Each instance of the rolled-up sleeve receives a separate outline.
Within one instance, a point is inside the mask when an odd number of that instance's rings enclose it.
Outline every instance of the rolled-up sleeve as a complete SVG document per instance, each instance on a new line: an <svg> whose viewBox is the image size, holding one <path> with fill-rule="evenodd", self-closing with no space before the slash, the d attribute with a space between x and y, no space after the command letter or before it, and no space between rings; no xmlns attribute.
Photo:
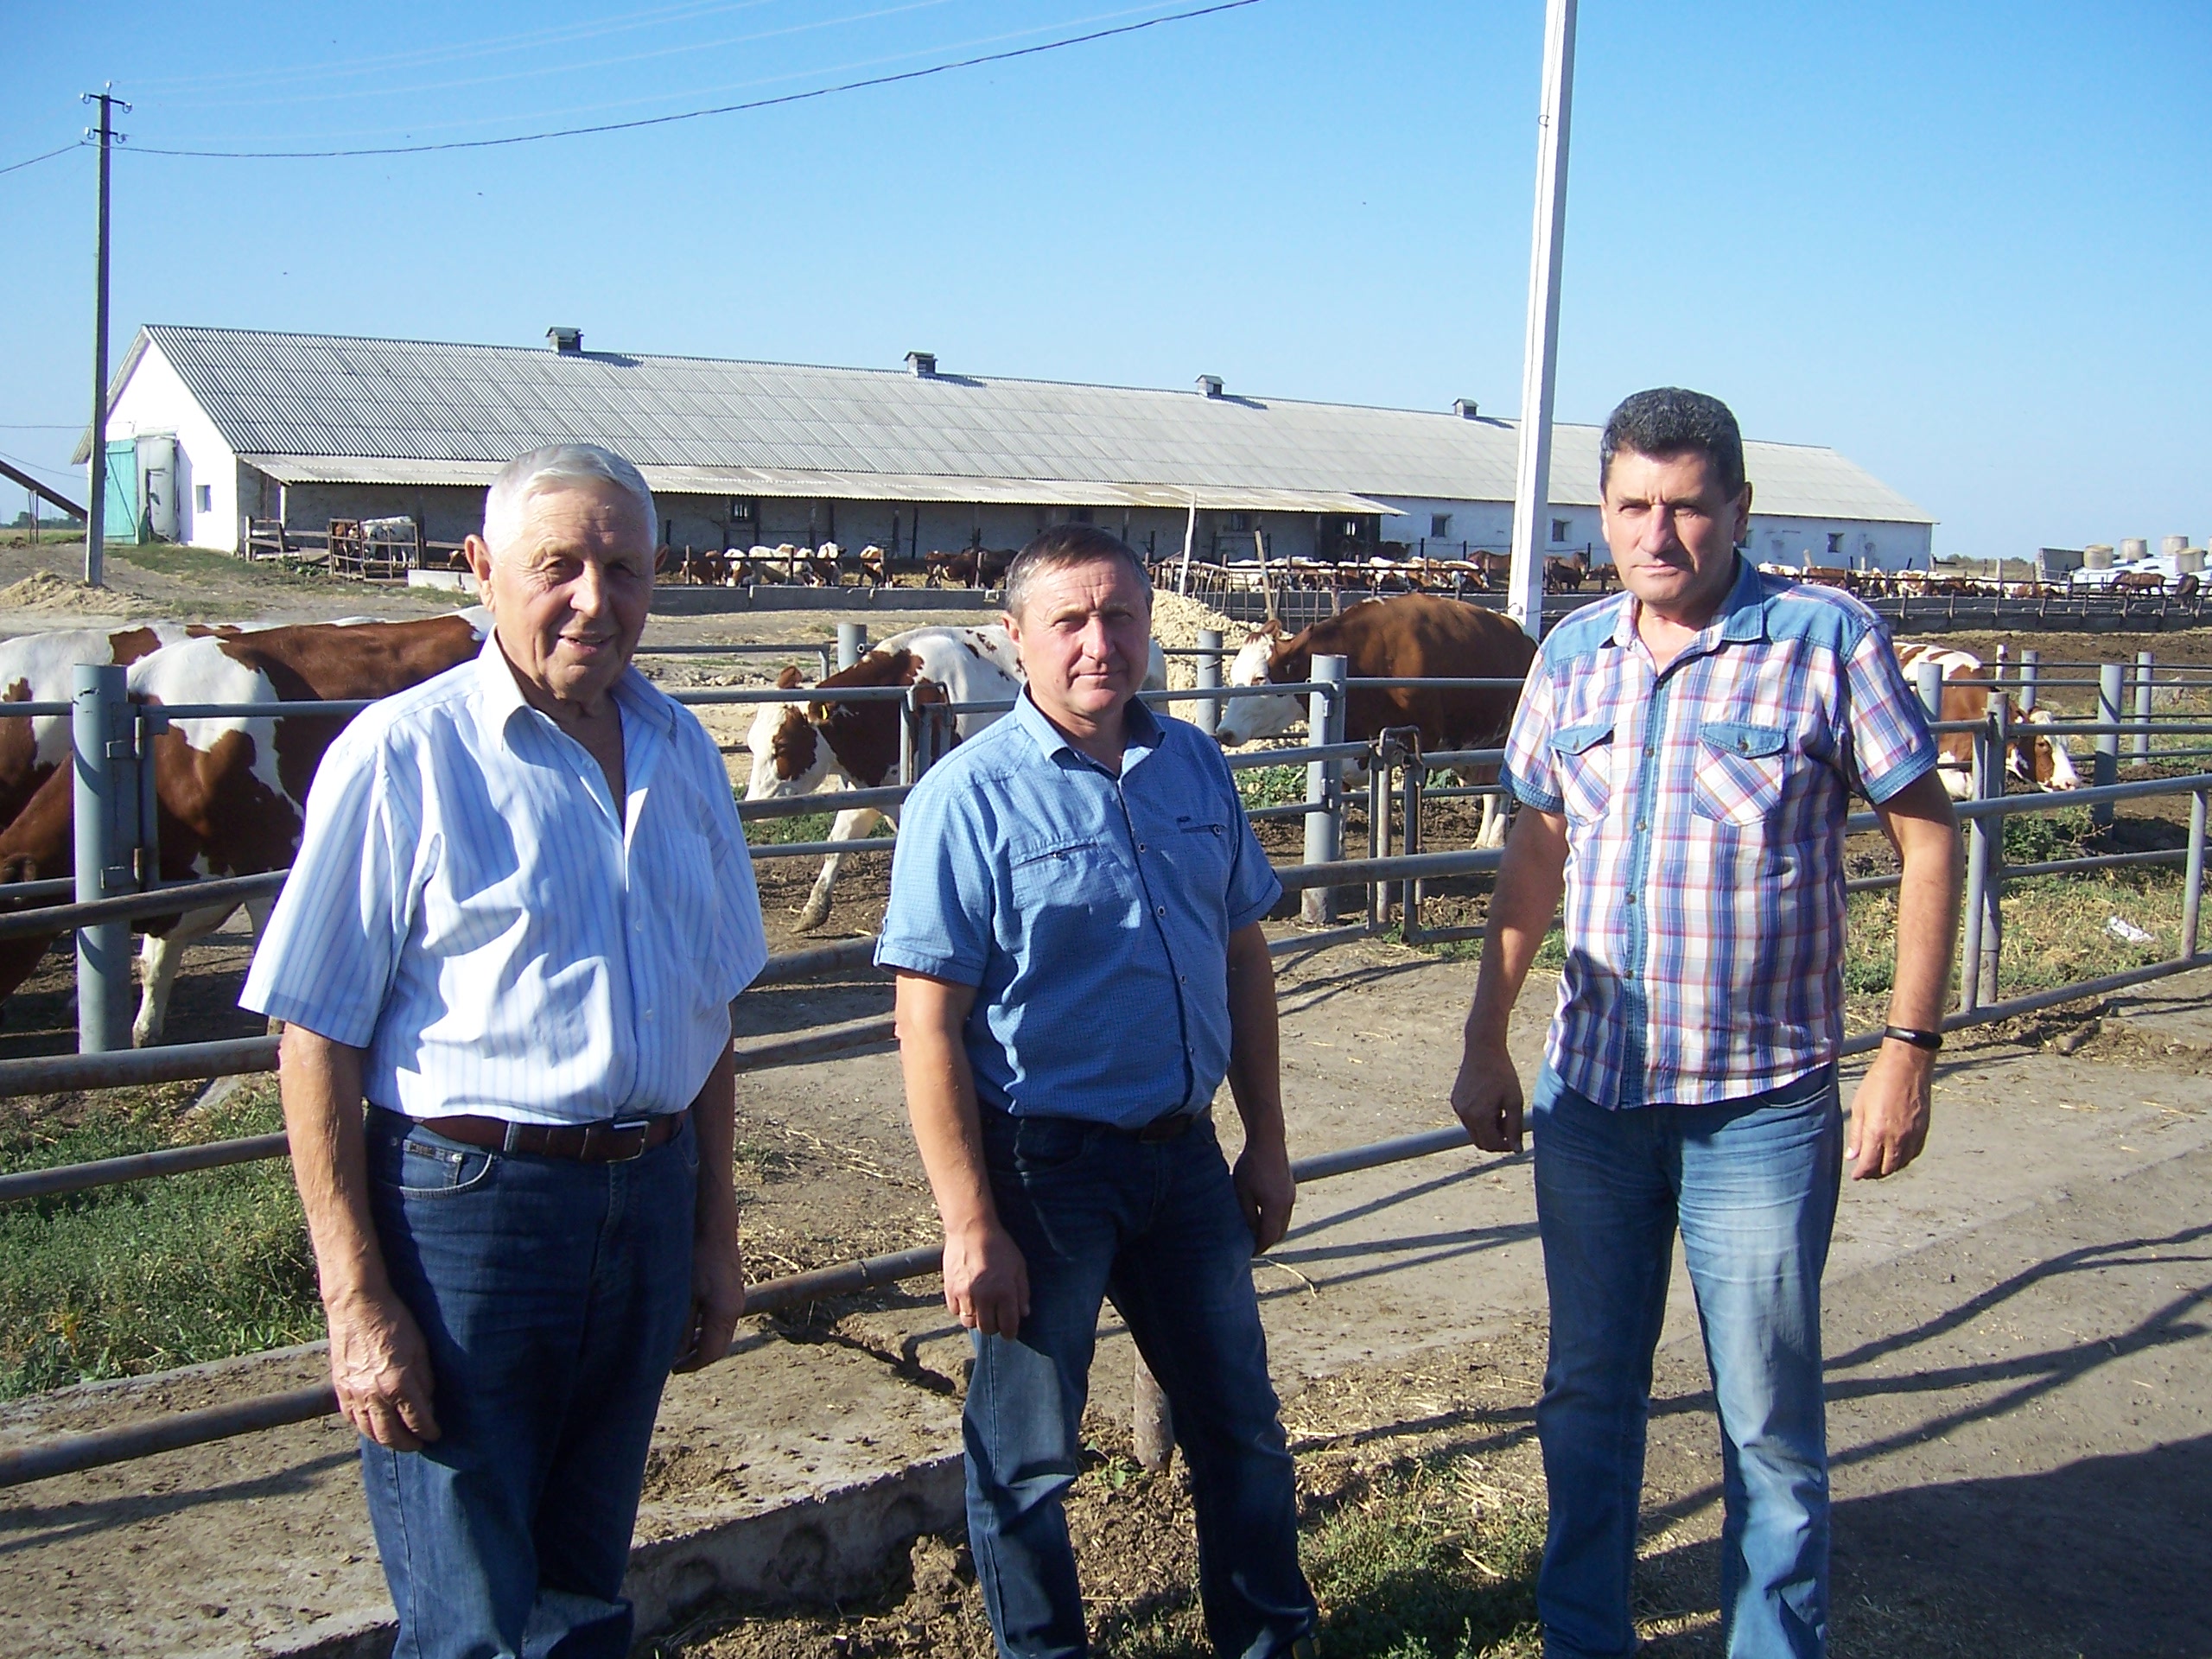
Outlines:
<svg viewBox="0 0 2212 1659"><path fill-rule="evenodd" d="M949 787L950 772L938 772L924 779L905 804L895 846L889 899L874 957L877 965L971 986L983 983L994 937L994 899L988 830L972 795Z"/></svg>
<svg viewBox="0 0 2212 1659"><path fill-rule="evenodd" d="M1546 656L1541 650L1529 670L1505 746L1501 782L1516 799L1542 812L1558 813L1565 807L1550 741L1555 721L1552 677Z"/></svg>
<svg viewBox="0 0 2212 1659"><path fill-rule="evenodd" d="M1853 786L1875 804L1886 801L1937 765L1938 753L1919 698L1905 678L1886 632L1878 627L1867 627L1845 664L1842 747L1847 757L1847 773Z"/></svg>
<svg viewBox="0 0 2212 1659"><path fill-rule="evenodd" d="M348 1047L368 1047L384 1007L405 933L415 839L406 806L377 747L340 741L325 757L309 793L299 853L256 953L239 1003L248 1010L300 1026Z"/></svg>

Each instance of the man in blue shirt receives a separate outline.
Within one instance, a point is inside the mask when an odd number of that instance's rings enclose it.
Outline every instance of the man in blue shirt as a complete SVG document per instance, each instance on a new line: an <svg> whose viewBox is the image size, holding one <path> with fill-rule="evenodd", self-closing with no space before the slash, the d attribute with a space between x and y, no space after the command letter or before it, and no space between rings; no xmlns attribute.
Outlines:
<svg viewBox="0 0 2212 1659"><path fill-rule="evenodd" d="M358 1430L367 1506L398 1616L401 1659L480 1659L492 1655L623 1659L633 1631L622 1586L653 1418L669 1370L719 1358L745 1301L732 1179L734 1098L728 1005L766 957L750 865L722 760L698 721L630 666L649 608L656 522L652 494L633 465L595 446L535 449L501 471L467 552L494 621L480 657L360 714L327 753L308 795L302 846L240 1000L288 1023L280 1062L283 1111L329 1325L331 1374L341 1408Z"/></svg>
<svg viewBox="0 0 2212 1659"><path fill-rule="evenodd" d="M1007 575L1007 618L1028 683L1012 715L963 744L930 772L906 805L877 962L898 970L897 1022L911 1118L945 1231L944 1297L975 1339L976 1361L964 1410L969 1536L1000 1653L1010 1659L1061 1659L1086 1652L1086 1625L1061 1500L1079 1470L1079 1428L1102 1299L1110 1294L1166 1395L1193 1482L1204 1611L1216 1649L1249 1659L1309 1653L1316 1607L1296 1561L1294 1478L1268 1374L1249 1261L1284 1236L1294 1199L1281 1107L1274 976L1262 920L1281 893L1212 740L1134 701L1147 664L1151 594L1141 562L1103 531L1071 524L1045 532L1023 550ZM1246 1136L1233 1173L1218 1149L1209 1110L1226 1076Z"/></svg>

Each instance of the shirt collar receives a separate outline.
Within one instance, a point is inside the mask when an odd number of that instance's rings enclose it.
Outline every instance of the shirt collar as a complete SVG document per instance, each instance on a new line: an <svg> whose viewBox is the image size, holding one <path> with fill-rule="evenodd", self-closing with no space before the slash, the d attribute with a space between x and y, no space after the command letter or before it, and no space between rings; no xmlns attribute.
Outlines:
<svg viewBox="0 0 2212 1659"><path fill-rule="evenodd" d="M479 693L479 722L481 734L487 741L499 741L517 711L530 708L517 676L500 649L495 630L487 632L475 664ZM646 717L664 734L673 730L672 702L658 695L632 663L616 681L611 692L624 714L632 718Z"/></svg>
<svg viewBox="0 0 2212 1659"><path fill-rule="evenodd" d="M1755 642L1767 638L1766 596L1758 569L1738 552L1734 555L1734 575L1727 594L1715 616L1678 657L1677 661L1709 651L1720 643ZM1636 643L1642 602L1631 595L1622 607L1612 634L1612 643L1625 649Z"/></svg>
<svg viewBox="0 0 2212 1659"><path fill-rule="evenodd" d="M1010 717L1028 735L1046 759L1055 759L1062 751L1081 756L1081 753L1036 705L1026 685L1016 701ZM1164 731L1150 708L1133 696L1125 711L1124 752L1148 753L1159 746ZM1094 764L1087 755L1082 757L1088 764Z"/></svg>

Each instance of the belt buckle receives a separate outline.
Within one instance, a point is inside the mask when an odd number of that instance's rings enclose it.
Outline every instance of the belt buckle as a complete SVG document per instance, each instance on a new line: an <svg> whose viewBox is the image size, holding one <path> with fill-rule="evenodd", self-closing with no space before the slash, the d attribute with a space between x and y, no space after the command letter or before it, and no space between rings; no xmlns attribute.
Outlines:
<svg viewBox="0 0 2212 1659"><path fill-rule="evenodd" d="M586 1158L606 1162L632 1161L644 1154L650 1132L652 1120L650 1116L629 1120L612 1120L601 1124L586 1125L583 1153ZM599 1153L600 1146L617 1142L618 1138L634 1134L635 1141L626 1151L608 1151L602 1157Z"/></svg>

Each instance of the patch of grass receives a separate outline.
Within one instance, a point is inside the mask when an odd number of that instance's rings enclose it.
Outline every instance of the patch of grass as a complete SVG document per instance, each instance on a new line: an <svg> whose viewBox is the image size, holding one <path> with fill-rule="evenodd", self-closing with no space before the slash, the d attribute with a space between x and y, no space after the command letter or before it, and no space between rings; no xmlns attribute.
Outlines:
<svg viewBox="0 0 2212 1659"><path fill-rule="evenodd" d="M2087 855L2094 830L2088 809L2078 808L2057 812L2009 815L2003 822L2003 858L2007 864L2049 862Z"/></svg>
<svg viewBox="0 0 2212 1659"><path fill-rule="evenodd" d="M138 543L111 548L108 557L112 563L188 580L195 577L237 580L242 576L277 585L328 587L330 581L319 566L304 566L282 560L245 560L231 554L184 545L157 543Z"/></svg>
<svg viewBox="0 0 2212 1659"><path fill-rule="evenodd" d="M751 821L745 826L747 842L753 846L782 845L827 840L834 822L834 814L824 812ZM863 840L889 838L894 834L888 820L880 821Z"/></svg>
<svg viewBox="0 0 2212 1659"><path fill-rule="evenodd" d="M0 1206L0 1397L201 1362L314 1339L324 1333L312 1258L288 1162L278 1159ZM282 1124L272 1083L245 1088L221 1105L180 1122L198 1086L179 1085L62 1099L39 1116L14 1115L0 1125L0 1166L16 1171L267 1132Z"/></svg>

